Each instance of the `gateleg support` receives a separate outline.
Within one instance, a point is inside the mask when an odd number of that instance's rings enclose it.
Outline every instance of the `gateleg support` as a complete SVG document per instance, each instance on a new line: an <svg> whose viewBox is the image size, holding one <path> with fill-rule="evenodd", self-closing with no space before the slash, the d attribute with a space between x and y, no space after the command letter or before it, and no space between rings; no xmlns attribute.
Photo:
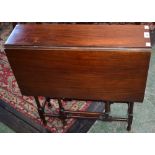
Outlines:
<svg viewBox="0 0 155 155"><path fill-rule="evenodd" d="M37 109L40 117L42 121L45 126L47 125L47 122L44 115L44 107L42 107L38 98L38 96L35 96L34 98L36 102L37 106Z"/></svg>

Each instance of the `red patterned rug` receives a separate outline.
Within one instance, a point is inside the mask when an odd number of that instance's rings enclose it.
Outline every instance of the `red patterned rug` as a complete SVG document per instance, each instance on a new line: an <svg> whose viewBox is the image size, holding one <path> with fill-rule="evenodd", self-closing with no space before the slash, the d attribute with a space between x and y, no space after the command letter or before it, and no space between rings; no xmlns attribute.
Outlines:
<svg viewBox="0 0 155 155"><path fill-rule="evenodd" d="M4 43L9 35L12 29L12 25L8 24L3 24L5 25L0 25L0 99L4 101L14 108L28 117L32 119L43 126L42 122L38 114L36 105L33 96L22 96L22 95L19 88L17 83L10 66L8 60L4 51ZM46 118L47 122L47 124L46 128L50 130L52 132L65 132L73 125L76 120L74 119L68 119L66 125L63 127L62 121L56 118ZM63 104L64 108L69 110L86 110L92 102L78 101L74 100L72 101L63 102ZM59 106L58 105L57 100L51 99L50 101L52 105L51 109L47 108L44 110L49 111L58 111ZM44 97L40 96L39 99L41 103L43 103L45 99Z"/></svg>

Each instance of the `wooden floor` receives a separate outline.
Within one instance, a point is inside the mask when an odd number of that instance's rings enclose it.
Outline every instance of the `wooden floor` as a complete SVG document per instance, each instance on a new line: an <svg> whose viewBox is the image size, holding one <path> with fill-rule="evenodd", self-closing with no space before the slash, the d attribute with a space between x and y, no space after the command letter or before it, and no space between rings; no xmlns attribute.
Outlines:
<svg viewBox="0 0 155 155"><path fill-rule="evenodd" d="M15 132L20 133L41 133L50 132L42 126L38 124L32 120L21 113L17 111L9 105L3 101L1 99L0 102L0 121L2 122L15 131ZM75 121L75 122L67 132L70 133L84 133L88 132L88 131L93 124L94 124L95 120L85 119L79 119ZM88 111L100 112L104 110L104 104L101 102L94 102L89 106Z"/></svg>

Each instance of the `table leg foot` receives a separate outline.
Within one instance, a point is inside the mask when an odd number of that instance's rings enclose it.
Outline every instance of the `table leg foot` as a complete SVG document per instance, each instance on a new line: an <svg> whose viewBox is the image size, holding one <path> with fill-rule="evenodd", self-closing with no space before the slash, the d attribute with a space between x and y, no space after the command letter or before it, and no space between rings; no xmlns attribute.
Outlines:
<svg viewBox="0 0 155 155"><path fill-rule="evenodd" d="M131 127L133 119L133 109L134 103L133 102L129 102L128 105L128 123L127 130L130 131L131 129Z"/></svg>

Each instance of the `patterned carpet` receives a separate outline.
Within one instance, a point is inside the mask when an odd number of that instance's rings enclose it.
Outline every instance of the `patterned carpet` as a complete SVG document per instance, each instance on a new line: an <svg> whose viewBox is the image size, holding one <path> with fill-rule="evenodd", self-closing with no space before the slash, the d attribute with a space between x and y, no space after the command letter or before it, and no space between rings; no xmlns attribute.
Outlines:
<svg viewBox="0 0 155 155"><path fill-rule="evenodd" d="M6 55L4 51L4 43L6 40L12 29L12 25L8 24L4 24L4 25L0 27L0 99L1 99L13 107L18 111L22 113L36 122L42 125L43 125L40 119L38 114L37 109L34 98L31 95L30 97L24 96L21 95L19 88L8 61ZM50 130L52 132L66 132L72 125L75 121L75 119L68 119L65 127L64 128L62 123L59 119L53 118L46 118L47 122L48 122L46 128ZM91 103L92 102L78 101L72 100L74 101L63 102L63 105L65 109L76 110L86 110ZM54 112L58 112L58 108L59 108L57 101L53 99L50 101L52 105L50 111ZM45 98L41 96L40 95L39 99L41 103L43 103ZM46 111L49 111L49 109L45 108Z"/></svg>

